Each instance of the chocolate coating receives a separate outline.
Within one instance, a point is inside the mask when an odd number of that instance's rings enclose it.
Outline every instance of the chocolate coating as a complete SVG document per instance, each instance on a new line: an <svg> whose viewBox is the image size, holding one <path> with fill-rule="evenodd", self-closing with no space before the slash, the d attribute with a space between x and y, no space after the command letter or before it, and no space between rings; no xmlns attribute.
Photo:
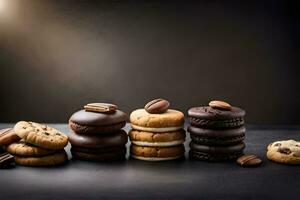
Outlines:
<svg viewBox="0 0 300 200"><path fill-rule="evenodd" d="M105 126L90 126L77 124L71 121L69 121L69 125L72 130L76 133L79 134L85 134L83 135L92 134L97 134L110 133L118 131L126 125L126 122L119 122L121 123Z"/></svg>
<svg viewBox="0 0 300 200"><path fill-rule="evenodd" d="M243 142L241 143L229 146L213 146L203 145L197 144L193 142L191 142L190 145L191 150L195 152L199 152L208 154L213 155L221 155L232 154L243 151L244 147L245 149L245 145Z"/></svg>
<svg viewBox="0 0 300 200"><path fill-rule="evenodd" d="M79 147L81 147L99 149L109 148L119 146L123 146L127 143L128 139L127 133L123 130L118 130L120 131L108 134L94 135L81 135L74 133L69 135L69 140L72 145Z"/></svg>
<svg viewBox="0 0 300 200"><path fill-rule="evenodd" d="M104 113L88 112L84 110L81 110L76 112L71 116L69 121L80 125L93 126L107 126L121 123L126 121L128 117L127 117L126 113L123 112L119 110L115 111L117 112L109 113Z"/></svg>
<svg viewBox="0 0 300 200"><path fill-rule="evenodd" d="M90 161L102 162L107 161L120 161L125 160L126 152L126 148L121 148L121 149L117 151L105 152L97 154L84 152L78 151L72 148L71 151L71 153L74 159L76 159Z"/></svg>
<svg viewBox="0 0 300 200"><path fill-rule="evenodd" d="M237 152L230 154L212 155L205 153L193 151L191 150L189 153L190 158L192 159L204 161L211 161L215 162L220 161L225 161L234 160L243 155L243 151Z"/></svg>
<svg viewBox="0 0 300 200"><path fill-rule="evenodd" d="M201 119L214 120L218 121L227 120L238 118L243 118L245 115L246 114L244 110L240 108L236 107L231 107L231 110L221 110L217 109L207 106L203 107L194 107L189 109L188 111L188 115L189 117L193 117Z"/></svg>
<svg viewBox="0 0 300 200"><path fill-rule="evenodd" d="M188 132L190 132L190 135L193 142L200 144L216 146L221 145L229 145L236 144L242 142L245 138L245 132L246 130L244 126L239 127L237 128L221 130L206 129L193 126L189 126L188 128Z"/></svg>
<svg viewBox="0 0 300 200"><path fill-rule="evenodd" d="M114 152L125 151L126 153L126 146L124 145L125 146L109 147L100 149L90 148L80 147L72 145L72 151L80 152L84 153L93 154L98 154L110 152Z"/></svg>

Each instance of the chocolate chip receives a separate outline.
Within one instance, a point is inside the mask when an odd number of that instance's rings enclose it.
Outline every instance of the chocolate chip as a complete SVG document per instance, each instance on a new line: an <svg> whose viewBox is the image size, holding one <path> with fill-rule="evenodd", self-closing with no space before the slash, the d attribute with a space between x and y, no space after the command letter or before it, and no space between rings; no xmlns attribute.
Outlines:
<svg viewBox="0 0 300 200"><path fill-rule="evenodd" d="M60 136L62 134L59 133L54 134Z"/></svg>
<svg viewBox="0 0 300 200"><path fill-rule="evenodd" d="M46 136L51 135L47 132L43 132L43 134L48 135Z"/></svg>
<svg viewBox="0 0 300 200"><path fill-rule="evenodd" d="M278 150L278 152L285 154L288 154L286 155L291 154L291 150L289 148L283 147L279 147Z"/></svg>
<svg viewBox="0 0 300 200"><path fill-rule="evenodd" d="M236 162L241 166L244 167L257 166L261 164L262 162L262 160L255 155L244 155L240 157L239 157Z"/></svg>
<svg viewBox="0 0 300 200"><path fill-rule="evenodd" d="M168 109L170 104L167 100L161 99L155 99L151 101L146 104L145 107L144 107L147 112L153 114L158 114L166 112Z"/></svg>

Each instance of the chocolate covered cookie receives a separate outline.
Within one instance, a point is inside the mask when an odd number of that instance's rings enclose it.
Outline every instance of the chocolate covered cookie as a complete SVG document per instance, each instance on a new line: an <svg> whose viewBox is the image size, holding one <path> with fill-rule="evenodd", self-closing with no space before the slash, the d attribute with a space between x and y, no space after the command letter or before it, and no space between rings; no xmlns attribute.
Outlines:
<svg viewBox="0 0 300 200"><path fill-rule="evenodd" d="M72 147L71 149L71 153L74 159L84 160L89 161L95 161L99 162L106 161L120 161L125 159L126 154L126 150L125 146L123 147L116 148L98 149L92 149L76 147Z"/></svg>
<svg viewBox="0 0 300 200"><path fill-rule="evenodd" d="M243 155L243 151L245 147L245 143L241 143L229 146L210 146L197 144L191 141L190 146L190 157L193 159L208 161L218 161L233 160Z"/></svg>
<svg viewBox="0 0 300 200"><path fill-rule="evenodd" d="M189 109L188 112L189 120L191 125L193 126L210 129L226 129L235 128L244 125L244 121L245 111L242 109L237 107L233 107L232 106L230 110L225 110L214 108L209 106L206 106L202 107L194 107Z"/></svg>
<svg viewBox="0 0 300 200"><path fill-rule="evenodd" d="M126 125L127 115L123 112L119 110L117 110L113 112L102 112L104 113L96 112L92 112L84 110L80 110L80 111L74 113L69 120L69 125L71 129L75 132L79 134L97 134L108 133L117 131L122 128Z"/></svg>
<svg viewBox="0 0 300 200"><path fill-rule="evenodd" d="M123 130L119 130L113 133L112 133L97 135L82 135L74 133L70 134L69 137L70 143L74 146L87 148L98 149L102 149L116 147L120 147L120 146L124 147L128 140L128 138L127 133Z"/></svg>
<svg viewBox="0 0 300 200"><path fill-rule="evenodd" d="M245 139L245 132L246 130L244 126L238 127L239 128L225 129L211 129L201 128L193 126L188 126L188 131L190 134L192 141L199 144L209 145L216 146L220 145L222 146L235 144L240 143Z"/></svg>

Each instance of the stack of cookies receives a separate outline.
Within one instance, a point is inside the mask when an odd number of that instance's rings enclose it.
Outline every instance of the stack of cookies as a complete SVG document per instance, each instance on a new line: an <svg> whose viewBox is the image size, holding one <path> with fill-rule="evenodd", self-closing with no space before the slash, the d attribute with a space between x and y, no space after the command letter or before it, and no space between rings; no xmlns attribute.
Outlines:
<svg viewBox="0 0 300 200"><path fill-rule="evenodd" d="M127 134L122 128L126 125L127 115L123 112L119 110L116 105L104 103L92 103L84 106L84 110L81 110L73 114L69 120L69 125L73 132L70 136L70 142L72 146L71 151L73 158L82 160L95 161L111 161L124 160L126 155L126 144L128 140Z"/></svg>
<svg viewBox="0 0 300 200"><path fill-rule="evenodd" d="M129 132L129 136L132 144L131 145L130 152L132 157L137 159L149 161L158 161L171 160L179 158L184 156L185 149L183 144L185 140L185 131L183 130L184 120L184 116L182 112L172 109L168 109L169 105L168 101L161 99L156 99L146 104L145 109L138 109L132 112L130 116L130 120L132 128L133 129Z"/></svg>
<svg viewBox="0 0 300 200"><path fill-rule="evenodd" d="M190 144L190 157L195 159L213 161L230 160L235 159L242 155L245 145L243 141L245 137L245 132L244 121L245 111L240 108L231 106L227 103L222 101L210 101L209 106L199 107L195 107L188 110L189 122L188 131L190 134L192 140Z"/></svg>
<svg viewBox="0 0 300 200"><path fill-rule="evenodd" d="M68 160L66 152L65 153L64 148L68 143L68 137L64 134L57 130L51 127L34 122L20 121L14 127L14 133L22 139L17 142L11 143L6 149L9 153L15 156L15 163L20 165L29 166L50 166L62 164Z"/></svg>

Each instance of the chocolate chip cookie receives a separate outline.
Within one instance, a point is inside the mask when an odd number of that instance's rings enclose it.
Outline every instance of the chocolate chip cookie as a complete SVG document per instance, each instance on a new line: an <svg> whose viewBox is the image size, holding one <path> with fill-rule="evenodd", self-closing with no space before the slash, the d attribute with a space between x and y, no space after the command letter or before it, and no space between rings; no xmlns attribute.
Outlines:
<svg viewBox="0 0 300 200"><path fill-rule="evenodd" d="M295 165L300 164L300 142L293 140L286 140L284 141L277 141L272 143L268 145L267 150L267 158L275 162L286 164L293 164Z"/></svg>
<svg viewBox="0 0 300 200"><path fill-rule="evenodd" d="M15 156L15 163L20 165L27 166L31 166L35 167L42 166L51 166L58 165L62 164L66 162L68 158L66 153L63 149L63 151L60 151L54 154L44 156L40 157L23 157Z"/></svg>
<svg viewBox="0 0 300 200"><path fill-rule="evenodd" d="M11 153L11 154L19 156L33 156L31 157L42 156L52 154L56 151L54 150L46 149L34 146L30 144L24 142L24 140L21 140L21 141L14 143L11 144L6 148L7 152Z"/></svg>
<svg viewBox="0 0 300 200"><path fill-rule="evenodd" d="M33 122L21 121L14 126L14 129L15 133L27 143L33 144L33 145L47 149L51 149L56 150L63 149L68 143L68 137L64 134L57 130L49 126Z"/></svg>

